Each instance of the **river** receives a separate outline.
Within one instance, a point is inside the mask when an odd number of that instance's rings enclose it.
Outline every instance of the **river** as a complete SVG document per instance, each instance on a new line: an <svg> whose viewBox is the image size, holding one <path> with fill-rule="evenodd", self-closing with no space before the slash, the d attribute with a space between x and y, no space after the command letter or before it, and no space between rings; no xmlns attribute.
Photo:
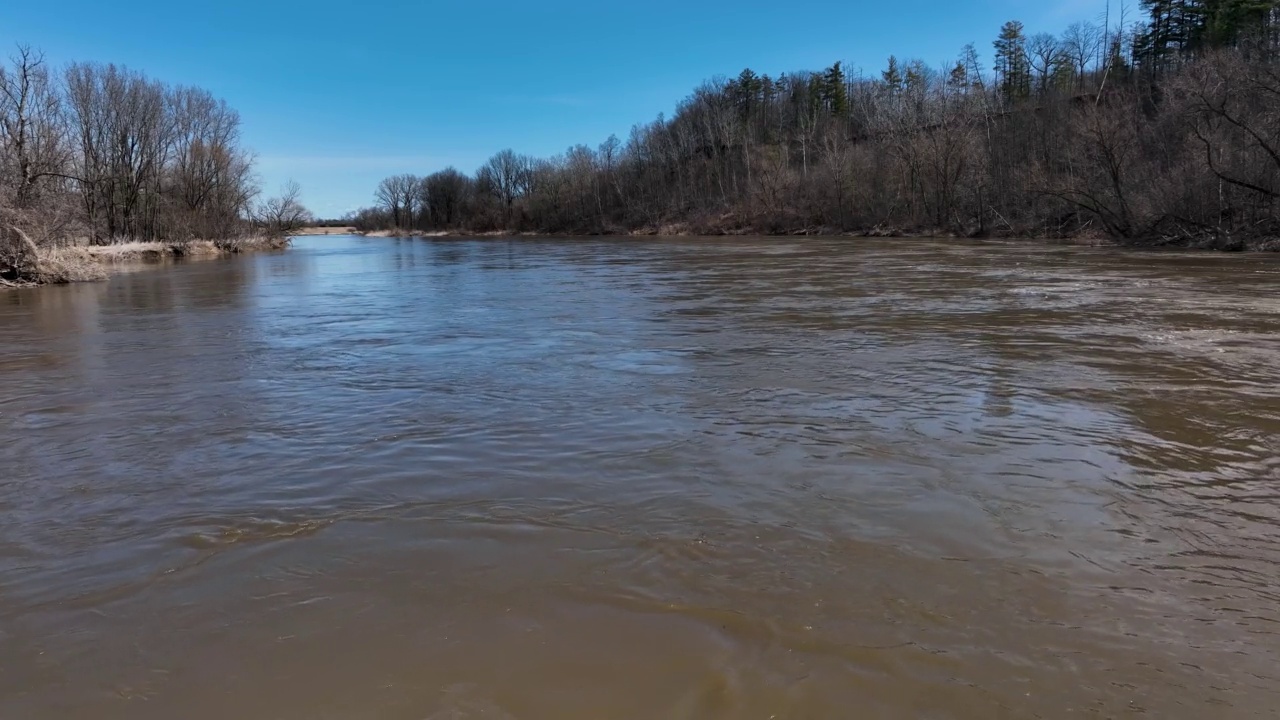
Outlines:
<svg viewBox="0 0 1280 720"><path fill-rule="evenodd" d="M828 239L382 239L313 237L286 252L140 269L102 283L0 292L0 717L17 719L842 718L1275 717L1280 692L1280 257L1159 253L990 242Z"/></svg>

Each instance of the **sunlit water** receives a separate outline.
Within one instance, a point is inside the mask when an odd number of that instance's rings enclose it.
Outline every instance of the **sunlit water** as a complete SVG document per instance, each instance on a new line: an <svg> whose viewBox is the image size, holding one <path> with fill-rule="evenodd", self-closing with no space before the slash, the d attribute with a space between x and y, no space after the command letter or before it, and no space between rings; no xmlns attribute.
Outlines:
<svg viewBox="0 0 1280 720"><path fill-rule="evenodd" d="M0 293L0 718L335 718L787 718L1270 717L1280 711L1280 269L1274 257L1140 253L1018 244L829 239L431 240L305 238L289 252L147 269L95 284Z"/></svg>

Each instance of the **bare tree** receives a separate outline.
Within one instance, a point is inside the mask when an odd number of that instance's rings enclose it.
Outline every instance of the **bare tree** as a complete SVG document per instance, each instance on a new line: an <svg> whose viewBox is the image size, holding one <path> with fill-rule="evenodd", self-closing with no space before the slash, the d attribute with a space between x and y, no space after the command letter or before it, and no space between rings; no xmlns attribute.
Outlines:
<svg viewBox="0 0 1280 720"><path fill-rule="evenodd" d="M1209 56L1185 73L1174 86L1185 105L1185 121L1194 139L1194 145L1202 164L1218 185L1214 233L1222 233L1225 226L1240 225L1269 233L1280 232L1280 122L1280 67L1251 63L1235 51L1220 51Z"/></svg>
<svg viewBox="0 0 1280 720"><path fill-rule="evenodd" d="M461 224L465 205L470 199L473 189L473 180L454 168L450 167L427 176L421 184L422 202L428 217L429 227L444 229L457 227Z"/></svg>
<svg viewBox="0 0 1280 720"><path fill-rule="evenodd" d="M78 171L87 219L97 242L109 242L117 238L153 239L159 235L157 220L159 178L171 146L171 117L167 112L164 87L140 74L111 65L76 64L69 68L67 74L68 100L78 134L81 167Z"/></svg>
<svg viewBox="0 0 1280 720"><path fill-rule="evenodd" d="M314 215L301 203L301 187L296 181L290 180L281 189L280 195L268 199L259 206L256 213L258 223L269 233L277 235L288 235L306 226L314 221Z"/></svg>
<svg viewBox="0 0 1280 720"><path fill-rule="evenodd" d="M48 178L64 178L68 168L70 156L59 96L49 76L43 55L27 46L19 46L8 68L0 66L0 173L13 181L11 204L18 209L29 208L37 198L39 183Z"/></svg>
<svg viewBox="0 0 1280 720"><path fill-rule="evenodd" d="M168 234L208 238L223 237L233 234L239 218L247 214L256 189L251 181L252 157L238 146L240 121L238 113L207 92L196 88L176 88L168 96L169 111L172 116L171 162L165 173L163 182L173 206Z"/></svg>
<svg viewBox="0 0 1280 720"><path fill-rule="evenodd" d="M1049 33L1039 33L1030 37L1028 42L1027 51L1036 86L1037 96L1042 98L1046 96L1050 87L1054 72L1061 60L1061 51L1058 39Z"/></svg>
<svg viewBox="0 0 1280 720"><path fill-rule="evenodd" d="M8 64L0 65L0 230L12 237L25 237L38 247L87 240L99 243L127 240L233 239L248 230L253 200L257 193L252 156L239 145L240 118L234 111L202 89L170 86L116 65L74 63L61 72L52 72L39 51L20 45Z"/></svg>
<svg viewBox="0 0 1280 720"><path fill-rule="evenodd" d="M415 211L420 193L419 182L415 175L403 174L386 178L378 186L375 196L380 206L389 213L395 228L406 229L412 225Z"/></svg>
<svg viewBox="0 0 1280 720"><path fill-rule="evenodd" d="M528 158L518 155L510 149L497 152L479 171L485 175L485 182L508 209L512 207L516 199L529 188L531 164Z"/></svg>
<svg viewBox="0 0 1280 720"><path fill-rule="evenodd" d="M1078 87L1082 86L1090 69L1090 64L1096 60L1101 50L1103 43L1103 31L1092 23L1078 22L1069 26L1063 34L1061 44L1062 52L1071 62Z"/></svg>
<svg viewBox="0 0 1280 720"><path fill-rule="evenodd" d="M1202 0L1159 0L1186 11L1180 37L1199 39L1154 50L1157 27L1120 24L1120 33L1087 23L1074 24L1060 37L1044 34L1025 39L1020 22L1005 23L999 42L998 73L988 82L973 44L941 76L918 61L895 62L880 78L847 78L838 63L819 73L796 72L772 78L745 71L734 80L714 79L695 88L671 115L634 126L625 144L612 139L595 152L577 145L564 155L537 162L507 149L491 158L469 179L469 200L456 202L462 175L430 175L418 193L430 227L571 231L623 228L658 233L672 227L698 232L808 232L814 228L1016 235L1102 232L1129 242L1268 243L1280 230L1280 94L1280 60L1276 56L1280 14L1261 1L1247 20L1222 16L1209 25ZM390 221L403 200L386 200ZM1256 44L1241 33L1262 33Z"/></svg>

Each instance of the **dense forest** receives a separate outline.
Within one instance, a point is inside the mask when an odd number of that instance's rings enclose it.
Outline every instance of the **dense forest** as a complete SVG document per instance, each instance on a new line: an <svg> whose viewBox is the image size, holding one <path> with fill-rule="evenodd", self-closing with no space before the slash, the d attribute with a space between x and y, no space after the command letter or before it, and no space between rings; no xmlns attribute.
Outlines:
<svg viewBox="0 0 1280 720"><path fill-rule="evenodd" d="M203 89L168 85L117 65L78 63L56 72L37 50L20 46L7 64L0 64L0 278L22 274L33 261L35 250L75 244L101 245L129 241L183 241L202 239L226 243L258 231L284 231L308 219L296 186L287 187L282 196L259 202L252 155L240 144L240 117L232 108Z"/></svg>
<svg viewBox="0 0 1280 720"><path fill-rule="evenodd" d="M1280 0L1141 0L1141 21L1115 15L1072 25L1059 35L1028 34L1020 22L1005 23L993 44L993 67L984 67L978 48L969 44L947 68L891 57L875 78L851 74L840 62L820 71L766 75L749 70L702 84L667 117L634 127L625 142L613 136L595 148L580 144L553 158L534 158L504 149L470 176L452 168L422 176L387 177L376 189L376 204L349 218L362 230L707 233L914 233L1109 237L1128 242L1233 248L1277 246L1280 231L1277 208L1280 176Z"/></svg>

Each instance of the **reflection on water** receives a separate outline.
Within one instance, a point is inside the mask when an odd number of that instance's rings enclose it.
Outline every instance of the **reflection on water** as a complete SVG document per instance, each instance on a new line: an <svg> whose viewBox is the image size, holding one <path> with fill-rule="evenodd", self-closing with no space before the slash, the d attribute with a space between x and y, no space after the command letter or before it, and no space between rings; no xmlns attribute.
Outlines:
<svg viewBox="0 0 1280 720"><path fill-rule="evenodd" d="M0 718L408 718L1229 717L1267 717L1280 705L1277 562L1280 557L1280 306L1274 257L1146 254L1001 244L806 239L438 241L310 237L287 253L187 264L117 276L108 283L0 293Z"/></svg>

